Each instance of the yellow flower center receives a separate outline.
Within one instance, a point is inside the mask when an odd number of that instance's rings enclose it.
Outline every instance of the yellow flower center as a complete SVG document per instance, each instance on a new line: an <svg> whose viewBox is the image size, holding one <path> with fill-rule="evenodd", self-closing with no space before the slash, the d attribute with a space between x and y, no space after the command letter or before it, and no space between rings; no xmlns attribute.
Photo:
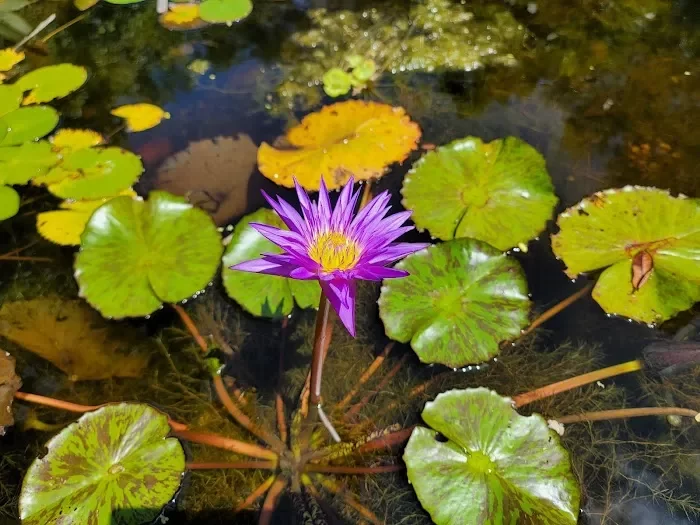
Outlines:
<svg viewBox="0 0 700 525"><path fill-rule="evenodd" d="M355 242L339 232L326 231L318 234L314 239L309 249L309 257L319 264L324 271L329 272L336 270L345 270L354 266L359 259L361 251Z"/></svg>

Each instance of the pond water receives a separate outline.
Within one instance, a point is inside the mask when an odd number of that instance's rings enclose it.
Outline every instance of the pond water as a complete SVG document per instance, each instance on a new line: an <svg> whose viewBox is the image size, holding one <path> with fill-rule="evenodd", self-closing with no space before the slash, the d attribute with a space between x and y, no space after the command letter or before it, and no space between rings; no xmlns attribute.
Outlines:
<svg viewBox="0 0 700 525"><path fill-rule="evenodd" d="M700 7L690 0L537 0L429 2L419 14L420 2L302 1L255 1L252 13L239 23L175 32L161 26L153 1L130 5L97 4L81 15L69 1L42 0L17 11L33 26L55 12L57 20L26 49L28 69L66 62L86 67L90 76L82 89L52 104L61 112L60 127L98 129L111 143L141 155L145 170L135 189L141 196L160 188L185 196L211 213L226 236L241 217L265 205L260 189L297 203L294 191L276 185L256 169L256 146L274 142L307 114L335 101L323 93L320 77L349 50L374 59L380 75L355 98L403 107L421 129L423 146L373 184L373 194L389 189L395 209L402 207L400 190L407 171L425 150L471 135L486 142L505 137L521 138L542 154L559 201L552 217L597 191L629 185L651 186L700 198L700 127ZM36 214L56 209L59 201L41 188L21 187L21 212L0 224L0 254L31 244L22 254L51 261L0 261L0 348L14 355L24 391L93 406L115 400L147 402L194 428L251 440L220 406L200 352L174 310L166 307L145 318L106 322L79 301L73 267L75 248L54 245L36 234ZM667 341L699 313L697 306L656 327L606 314L588 294L478 369L422 365L409 345L397 345L354 401L374 393L356 417L335 422L346 439L360 439L367 432L418 423L424 403L446 389L485 386L510 396L602 367L640 358L652 341ZM673 427L663 416L567 425L563 439L582 487L580 523L687 525L700 522L700 431L686 420ZM184 306L221 357L229 391L241 391L248 416L274 429L276 393L282 395L287 415L294 411L312 356L314 311L296 309L287 322L253 317L227 297L219 278ZM700 366L659 378L655 372L628 374L529 405L521 413L539 412L548 417L598 410L670 404L700 410ZM174 523L256 523L262 501L242 513L233 511L268 475L258 470L194 470L163 514ZM76 414L15 401L15 423L0 440L0 523L18 523L21 482L27 468L53 434L76 418ZM368 282L358 292L356 340L337 324L324 375L324 402L329 406L341 400L388 342L376 305L380 286ZM386 524L431 523L401 471L332 478ZM595 275L572 280L552 252L550 235L558 231L554 219L526 250L510 251L524 269L535 316L592 282ZM326 518L309 519L314 499L284 492L271 523L371 523L326 486L323 492ZM119 105L148 101L166 110L171 117L145 132L129 133L110 111ZM231 454L190 443L184 447L189 461L233 461ZM417 13L430 20L431 35L418 47L408 45ZM356 465L400 464L400 449L354 460ZM467 14L468 34L454 32L455 22L444 16L457 6ZM101 376L98 380L73 381L60 368ZM441 377L418 396L408 392L433 376ZM58 368L25 348L42 348ZM430 242L429 234L413 232L407 241ZM79 19L53 36L48 33L80 15ZM32 300L14 311L6 305ZM0 49L15 42L0 36ZM395 376L379 382L395 366Z"/></svg>

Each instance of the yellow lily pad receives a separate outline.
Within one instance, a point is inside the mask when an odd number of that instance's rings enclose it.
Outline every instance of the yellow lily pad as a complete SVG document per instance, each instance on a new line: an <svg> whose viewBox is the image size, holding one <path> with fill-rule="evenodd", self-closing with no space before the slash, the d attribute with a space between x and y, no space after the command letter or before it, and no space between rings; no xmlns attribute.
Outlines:
<svg viewBox="0 0 700 525"><path fill-rule="evenodd" d="M53 146L54 150L60 151L68 149L73 151L101 145L105 142L104 137L99 133L93 130L64 128L60 130L51 137L50 141Z"/></svg>
<svg viewBox="0 0 700 525"><path fill-rule="evenodd" d="M24 60L25 56L24 52L16 51L11 48L7 48L0 51L0 72L6 72L12 69L15 65Z"/></svg>
<svg viewBox="0 0 700 525"><path fill-rule="evenodd" d="M138 132L147 130L156 126L164 119L170 119L170 114L159 107L155 105L146 103L139 103L137 104L125 105L112 110L111 114L126 120L127 129L132 132Z"/></svg>
<svg viewBox="0 0 700 525"><path fill-rule="evenodd" d="M208 24L200 19L200 8L198 4L172 4L167 12L162 15L159 19L162 26L168 29L175 30L183 30L200 28Z"/></svg>

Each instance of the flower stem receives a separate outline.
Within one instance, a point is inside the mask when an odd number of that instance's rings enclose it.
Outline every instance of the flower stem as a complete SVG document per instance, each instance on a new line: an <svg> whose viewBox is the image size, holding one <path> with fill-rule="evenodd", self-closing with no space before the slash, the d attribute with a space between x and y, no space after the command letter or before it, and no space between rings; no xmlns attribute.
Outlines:
<svg viewBox="0 0 700 525"><path fill-rule="evenodd" d="M239 505L238 505L234 511L236 513L246 509L253 505L256 501L266 493L273 484L277 476L275 475L271 475L260 485Z"/></svg>
<svg viewBox="0 0 700 525"><path fill-rule="evenodd" d="M18 261L41 262L52 262L53 259L46 257L21 256L4 255L0 255L0 261Z"/></svg>
<svg viewBox="0 0 700 525"><path fill-rule="evenodd" d="M364 453L394 446L404 442L409 439L410 436L416 425L412 425L408 427L382 436L376 439L369 441L357 449L357 453Z"/></svg>
<svg viewBox="0 0 700 525"><path fill-rule="evenodd" d="M515 407L520 407L541 399L549 397L593 382L627 373L641 370L643 366L642 360L634 360L620 364L577 376L536 389L513 397Z"/></svg>
<svg viewBox="0 0 700 525"><path fill-rule="evenodd" d="M289 318L285 316L282 322L281 331L281 337L282 341L279 352L278 369L278 375L277 386L275 394L275 402L277 421L277 425L280 438L282 442L286 443L288 439L288 431L283 397L281 393L281 385L284 372L284 358L287 336L287 330Z"/></svg>
<svg viewBox="0 0 700 525"><path fill-rule="evenodd" d="M192 319L182 306L174 303L170 303L171 307L177 312L186 327L204 354L208 353L209 347Z"/></svg>
<svg viewBox="0 0 700 525"><path fill-rule="evenodd" d="M175 436L193 442L207 445L237 453L243 455L256 458L276 461L278 457L276 453L272 451L251 443L244 442L214 434L185 430L173 432Z"/></svg>
<svg viewBox="0 0 700 525"><path fill-rule="evenodd" d="M311 404L315 406L321 404L321 392L323 367L327 351L330 344L333 326L331 320L331 304L322 292L320 300L319 307L316 319L316 324L312 358L310 381L310 395L309 400Z"/></svg>
<svg viewBox="0 0 700 525"><path fill-rule="evenodd" d="M588 294L588 293L593 287L594 283L589 283L588 285L573 294L538 316L526 329L522 331L521 336L528 334L551 318L582 297Z"/></svg>
<svg viewBox="0 0 700 525"><path fill-rule="evenodd" d="M286 478L282 476L278 476L277 478L271 486L264 501L258 523L258 525L271 525L273 514L279 502L279 499L288 482Z"/></svg>
<svg viewBox="0 0 700 525"><path fill-rule="evenodd" d="M209 463L205 462L199 462L187 463L186 467L190 470L222 469L261 469L272 470L276 469L277 465L276 461L242 461L238 462L213 462Z"/></svg>
<svg viewBox="0 0 700 525"><path fill-rule="evenodd" d="M694 410L690 409L674 407L644 407L640 408L634 408L600 411L596 411L554 418L558 422L564 424L579 422L596 421L647 416L665 416L674 415L690 417L700 423L700 413Z"/></svg>

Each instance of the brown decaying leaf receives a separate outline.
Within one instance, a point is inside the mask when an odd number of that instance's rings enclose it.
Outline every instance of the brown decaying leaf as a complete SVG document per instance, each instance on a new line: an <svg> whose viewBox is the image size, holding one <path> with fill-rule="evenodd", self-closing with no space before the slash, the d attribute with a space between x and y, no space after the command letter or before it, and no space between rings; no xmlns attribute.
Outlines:
<svg viewBox="0 0 700 525"><path fill-rule="evenodd" d="M235 137L219 137L191 143L187 149L176 154L165 161L158 171L155 188L186 197L193 204L208 212L219 226L225 224L231 219L244 214L248 203L248 183L256 167L257 148L249 135L241 134Z"/></svg>
<svg viewBox="0 0 700 525"><path fill-rule="evenodd" d="M634 257L632 265L632 275L631 280L632 286L635 291L638 290L647 282L651 275L653 268L653 257L646 251L640 251Z"/></svg>
<svg viewBox="0 0 700 525"><path fill-rule="evenodd" d="M15 360L10 354L0 349L0 436L5 435L5 428L13 425L14 421L11 407L15 393L21 386L21 381L15 372Z"/></svg>
<svg viewBox="0 0 700 525"><path fill-rule="evenodd" d="M139 377L148 363L148 355L132 349L135 338L132 332L125 326L108 323L94 310L81 300L65 300L55 296L30 300L6 303L0 308L0 335L49 361L68 375L71 381L104 379L112 377Z"/></svg>

